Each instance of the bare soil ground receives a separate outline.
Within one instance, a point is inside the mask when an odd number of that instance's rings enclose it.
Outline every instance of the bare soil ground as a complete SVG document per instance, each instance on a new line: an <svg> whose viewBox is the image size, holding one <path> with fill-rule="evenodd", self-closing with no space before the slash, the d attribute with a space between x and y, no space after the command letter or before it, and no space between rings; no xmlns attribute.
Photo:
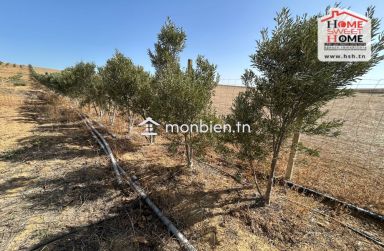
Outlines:
<svg viewBox="0 0 384 251"><path fill-rule="evenodd" d="M276 187L272 207L259 207L255 189L248 181L240 182L236 181L236 170L222 164L213 169L204 165L197 164L194 170L186 170L182 164L183 160L175 163L175 159L167 160L166 148L161 149L157 146L147 146L142 148L134 156L126 154L123 158L127 170L133 170L154 199L189 237L199 250L261 250L265 249L296 250L320 249L331 250L380 249L331 219L331 216L355 226L362 228L382 238L383 227L366 219L357 219L342 210L338 211L312 198L302 196L293 191L286 190L282 187ZM318 210L326 214L326 218L310 210ZM265 182L261 179L261 189L265 191Z"/></svg>
<svg viewBox="0 0 384 251"><path fill-rule="evenodd" d="M1 217L0 234L0 250L22 250L41 245L38 250L180 250L178 244L165 230L149 210L144 207L128 189L118 190L108 161L74 112L68 101L51 94L40 86L32 84L24 71L27 85L15 86L7 81L0 86L0 133L1 137L0 154L0 213ZM260 208L259 197L255 191L249 170L241 166L231 165L212 155L210 159L211 167L197 162L192 170L184 166L183 152L171 156L167 150L168 144L166 140L159 137L156 144L150 146L140 134L142 128L136 128L132 135L126 137L125 125L119 118L114 127L108 126L110 130L123 135L116 138L106 137L127 173L134 174L153 200L199 250L380 250L379 246L341 225L339 220L384 241L384 226L369 219L359 218L340 208L335 208L313 198L304 196L281 186L276 186L272 206ZM260 187L265 190L265 179L259 175ZM7 72L0 67L0 74ZM245 175L238 178L239 173Z"/></svg>
<svg viewBox="0 0 384 251"><path fill-rule="evenodd" d="M134 194L124 195L115 185L114 178L108 161L75 113L68 106L64 106L65 102L55 96L43 92L29 81L27 69L0 66L0 76L4 78L22 73L26 83L22 86L14 86L12 82L4 81L0 86L0 250L28 250L36 246L40 250L151 250L163 246L162 242L163 238L170 238L158 221L152 220L147 223L147 218L151 213L143 207ZM178 244L170 240L169 250ZM51 239L56 241L45 246Z"/></svg>
<svg viewBox="0 0 384 251"><path fill-rule="evenodd" d="M311 157L303 153L298 154L293 181L329 194L341 199L379 213L384 214L384 188L384 89L375 89L376 92L366 93L357 92L354 96L332 101L325 108L330 110L327 119L341 119L345 121L339 137L335 138L302 135L301 142L306 146L316 149L320 152L320 157ZM217 86L214 101L214 106L219 114L225 114L229 112L233 100L239 92L243 91L244 87ZM286 143L285 154L281 157L278 174L284 175L290 141ZM267 166L260 171L266 171Z"/></svg>
<svg viewBox="0 0 384 251"><path fill-rule="evenodd" d="M380 239L384 238L383 226L370 220L357 217L342 209L335 208L313 198L304 196L283 187L277 186L273 205L269 207L260 207L258 203L260 199L253 185L251 172L245 167L228 163L213 155L206 157L210 160L211 166L197 162L194 169L187 169L184 165L185 161L181 150L173 156L167 151L168 141L158 136L154 145L149 145L140 134L142 128L135 128L133 134L129 136L129 141L122 136L117 139L108 138L112 147L127 172L138 177L139 181L153 199L185 234L199 250L268 250L272 249L285 250L377 250L381 248L372 243L339 223L339 221L367 232ZM114 126L108 128L118 135L125 135L127 131L127 126L119 117ZM260 179L261 190L265 190L265 178L261 174ZM101 120L104 125L108 125L107 117ZM97 121L95 114L88 113Z"/></svg>
<svg viewBox="0 0 384 251"><path fill-rule="evenodd" d="M233 100L237 97L239 93L245 90L245 88L240 86L231 86L219 85L215 88L214 92L213 103L215 109L218 114L223 115L230 113Z"/></svg>

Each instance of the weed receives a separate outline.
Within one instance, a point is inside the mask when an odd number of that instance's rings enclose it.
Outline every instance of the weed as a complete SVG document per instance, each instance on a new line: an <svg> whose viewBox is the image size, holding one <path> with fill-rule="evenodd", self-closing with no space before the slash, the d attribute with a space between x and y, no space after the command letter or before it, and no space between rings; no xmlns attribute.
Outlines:
<svg viewBox="0 0 384 251"><path fill-rule="evenodd" d="M14 86L24 86L26 85L25 80L22 79L22 73L17 73L17 74L12 76L8 78L8 81L14 84Z"/></svg>

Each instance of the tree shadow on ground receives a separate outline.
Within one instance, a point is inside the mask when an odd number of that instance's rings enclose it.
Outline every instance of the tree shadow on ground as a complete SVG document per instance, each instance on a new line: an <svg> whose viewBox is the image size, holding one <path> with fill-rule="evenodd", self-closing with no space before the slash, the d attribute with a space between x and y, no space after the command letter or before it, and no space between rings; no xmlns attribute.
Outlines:
<svg viewBox="0 0 384 251"><path fill-rule="evenodd" d="M84 130L80 129L78 130L74 129L73 131L68 131L58 135L49 135L45 136L41 135L27 137L17 141L20 147L13 150L4 152L5 153L0 154L0 160L8 162L19 163L29 161L60 160L69 160L78 157L94 157L100 154L92 148L92 143ZM56 127L60 130L59 126Z"/></svg>
<svg viewBox="0 0 384 251"><path fill-rule="evenodd" d="M168 166L152 164L148 165L144 168L138 164L138 161L126 161L122 164L127 170L131 170L137 177L138 181L149 194L151 198L160 208L164 210L174 223L182 230L186 230L195 224L218 215L228 215L241 210L245 207L258 207L262 204L257 202L260 200L255 195L255 189L252 187L241 186L224 189L220 188L214 189L206 189L206 182L196 179L195 172L182 165Z"/></svg>
<svg viewBox="0 0 384 251"><path fill-rule="evenodd" d="M114 189L114 178L111 174L111 170L105 167L101 164L85 164L78 169L65 173L59 177L48 179L40 178L25 189L35 189L35 193L28 194L24 197L31 203L31 210L51 210L61 209L68 207L76 207L81 205L86 202L88 203L99 199L110 194L109 191Z"/></svg>
<svg viewBox="0 0 384 251"><path fill-rule="evenodd" d="M28 99L20 108L20 115L14 119L23 123L31 123L37 125L33 132L33 136L26 137L18 141L18 148L0 155L0 159L11 166L17 172L29 165L32 171L20 177L6 178L0 184L0 193L9 197L3 197L7 205L7 210L12 210L8 206L14 204L13 198L18 198L18 210L3 219L5 223L19 230L21 222L13 221L11 217L19 217L25 224L29 219L39 215L54 217L55 222L45 222L49 225L43 227L47 233L40 236L37 232L26 238L22 248L43 250L158 250L168 242L177 250L179 245L173 240L159 221L131 192L121 191L116 191L115 177L111 169L109 161L73 110L57 105L55 98L38 91L31 91L28 95ZM75 217L83 218L82 211L85 207L94 213L98 212L98 216L90 215L86 221L82 220L77 222ZM133 151L136 149L130 144L125 144L121 151ZM17 188L22 188L19 196L9 191ZM51 224L65 227L45 229ZM112 144L120 145L122 139L116 139ZM121 192L130 195L129 197L120 197ZM39 242L35 246L26 247L31 243ZM63 217L70 217L67 222L63 222ZM69 216L67 212L76 213ZM9 171L11 175L15 171Z"/></svg>
<svg viewBox="0 0 384 251"><path fill-rule="evenodd" d="M117 207L113 208L109 213L111 217L83 226L68 229L58 234L49 236L39 241L39 243L29 248L29 250L87 250L91 251L98 250L114 250L118 251L123 250L162 250L164 244L164 240L169 239L170 235L166 231L158 219L154 217L151 211L142 205L140 199L133 199ZM178 244L173 240L172 246L175 250L179 249Z"/></svg>
<svg viewBox="0 0 384 251"><path fill-rule="evenodd" d="M82 122L72 109L60 107L56 107L58 100L52 97L48 98L39 92L31 91L27 96L30 96L20 108L19 111L20 117L14 119L17 121L39 124L32 132L34 135L17 140L20 147L0 154L0 160L16 163L37 160L56 160L54 159L69 160L80 156L89 157L98 156L98 152L92 149L93 144L92 139L82 124Z"/></svg>
<svg viewBox="0 0 384 251"><path fill-rule="evenodd" d="M21 176L8 179L5 177L4 182L0 184L0 193L4 193L8 190L20 187L24 187L26 189L41 188L43 192L34 195L29 198L41 206L46 206L42 202L49 198L58 198L62 196L67 196L72 197L71 190L78 190L83 182L86 189L95 190L98 195L103 197L103 189L96 183L105 179L109 182L107 173L106 168L100 167L106 163L91 163L91 161L98 161L100 153L89 133L85 129L79 117L73 117L74 111L61 107L51 108L57 105L55 98L38 91L31 91L25 95L28 97L19 110L20 116L14 119L18 121L27 122L38 124L32 131L33 135L18 140L18 148L0 154L0 160L10 164L9 170L24 171L22 170L17 170L17 164L30 164L34 162L33 170L37 175ZM50 178L45 179L38 176L42 168L46 168L45 172L48 178L50 173L61 175L54 178ZM71 169L71 161L77 158L84 158L76 163L76 168ZM83 194L92 194L92 191L83 191ZM68 162L59 162L55 164L59 160L68 160ZM54 164L49 163L45 161L52 161ZM50 112L54 108L56 112ZM59 199L56 203L60 203Z"/></svg>
<svg viewBox="0 0 384 251"><path fill-rule="evenodd" d="M0 195L7 192L9 190L16 189L22 187L24 187L26 183L28 183L32 180L33 180L38 177L36 176L29 177L22 176L18 177L11 178L1 183L0 184Z"/></svg>

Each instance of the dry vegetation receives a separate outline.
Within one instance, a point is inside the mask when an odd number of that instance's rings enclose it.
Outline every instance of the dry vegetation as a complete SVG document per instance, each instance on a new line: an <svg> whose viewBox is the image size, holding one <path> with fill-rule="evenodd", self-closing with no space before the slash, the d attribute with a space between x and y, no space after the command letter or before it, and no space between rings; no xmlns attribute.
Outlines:
<svg viewBox="0 0 384 251"><path fill-rule="evenodd" d="M318 148L320 152L320 158L309 158L302 154L299 155L297 169L298 170L294 180L302 184L312 187L371 210L384 214L384 192L384 91L383 93L371 94L359 93L354 97L338 100L336 100L327 106L330 110L329 117L336 118L341 118L345 120L341 135L337 138L311 137L306 136L302 138L303 143L308 145L314 148Z"/></svg>
<svg viewBox="0 0 384 251"><path fill-rule="evenodd" d="M123 196L115 186L109 163L79 119L64 100L43 92L28 81L28 72L26 68L22 73L28 85L15 87L12 83L1 83L0 88L0 144L0 213L1 217L0 236L0 250L26 250L51 239L58 238L54 243L38 250L79 250L120 250L124 248L132 250L149 250L162 245L161 241L164 236L170 238L157 221L146 222L146 217L151 214L145 209L134 195ZM7 77L21 70L0 66L0 76Z"/></svg>
<svg viewBox="0 0 384 251"><path fill-rule="evenodd" d="M182 151L172 155L167 151L168 143L164 138L158 138L156 145L149 145L140 134L142 128L136 128L128 143L124 141L109 139L115 152L127 171L136 175L154 200L186 234L199 250L240 250L279 249L297 249L301 250L314 249L375 249L379 246L371 245L363 247L367 243L354 233L332 220L332 217L351 225L372 233L382 239L382 226L376 224L367 219L357 219L341 209L336 210L313 199L299 195L295 192L279 187L274 199L278 202L270 208L260 208L256 205L258 200L253 186L252 174L239 163L235 165L224 161L213 153L206 157L213 166L209 166L200 163L192 170L185 169ZM127 133L125 123L118 119L115 126L108 128L119 136ZM220 90L226 92L229 88L220 86L216 91ZM327 217L317 214L315 210L325 213ZM264 190L265 184L261 174L261 185ZM107 126L108 122L105 118L100 121ZM94 119L98 120L97 116L93 114ZM89 109L87 114L92 114Z"/></svg>
<svg viewBox="0 0 384 251"><path fill-rule="evenodd" d="M357 93L352 97L332 101L326 108L330 110L328 117L345 120L340 137L334 138L302 135L301 142L307 146L320 151L320 157L311 157L303 153L298 154L295 173L293 181L329 194L341 199L379 213L384 214L384 193L379 191L384 191L384 90L376 88L376 92L366 93ZM214 104L218 113L227 114L230 110L232 100L244 87L219 86L216 90L216 95L214 99ZM286 153L282 158L279 168L279 174L284 176L288 148L287 144Z"/></svg>
<svg viewBox="0 0 384 251"><path fill-rule="evenodd" d="M144 207L128 189L119 190L115 185L114 177L108 161L73 111L68 100L56 97L40 86L30 84L25 68L22 73L27 85L15 86L10 83L1 83L0 88L0 141L0 213L2 220L0 228L0 250L20 250L54 239L44 250L179 250L177 242L165 230L148 209ZM380 247L338 223L334 219L341 221L384 240L384 227L378 223L352 215L341 208L335 208L313 198L304 196L280 186L276 187L272 206L259 208L251 173L239 163L235 165L229 164L213 154L207 156L212 166L197 163L192 171L184 167L182 154L170 155L167 150L168 142L160 137L155 145L148 145L140 134L142 128L137 128L129 138L125 137L127 125L118 118L114 127L108 126L109 130L117 134L118 138L106 137L125 170L135 175L154 201L199 250L380 250ZM215 99L216 104L230 104L229 98L220 101L219 93L228 91L227 87L218 87ZM4 66L0 66L0 76L16 74ZM266 184L261 173L258 177L263 190ZM297 177L305 175L305 168L300 166ZM84 109L88 114L97 119L88 109ZM108 125L106 117L102 122ZM327 186L336 188L337 184Z"/></svg>

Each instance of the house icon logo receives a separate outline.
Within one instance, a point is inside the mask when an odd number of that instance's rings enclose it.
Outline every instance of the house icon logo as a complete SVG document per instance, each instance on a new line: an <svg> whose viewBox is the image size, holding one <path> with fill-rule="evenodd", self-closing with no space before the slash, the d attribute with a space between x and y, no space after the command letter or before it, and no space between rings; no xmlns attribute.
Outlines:
<svg viewBox="0 0 384 251"><path fill-rule="evenodd" d="M362 17L359 15L352 12L348 10L340 10L336 8L332 8L330 12L331 12L331 14L322 18L321 21L322 22L328 21L329 20L334 19L340 16L344 15L349 16L362 21L367 22L368 22L368 19L366 17ZM340 26L343 27L345 27L346 23L343 21L342 20ZM337 20L332 20L335 21Z"/></svg>
<svg viewBox="0 0 384 251"><path fill-rule="evenodd" d="M159 123L158 123L151 118L152 117L147 117L146 119L139 124L139 126L145 126L145 128L143 132L140 134L142 135L149 139L150 143L152 143L154 142L154 138L157 134L154 130L154 126L159 126Z"/></svg>
<svg viewBox="0 0 384 251"><path fill-rule="evenodd" d="M320 61L343 62L350 62L367 61L371 59L371 20L367 17L349 10L345 10L337 8L331 8L328 14L318 19L318 58Z"/></svg>

